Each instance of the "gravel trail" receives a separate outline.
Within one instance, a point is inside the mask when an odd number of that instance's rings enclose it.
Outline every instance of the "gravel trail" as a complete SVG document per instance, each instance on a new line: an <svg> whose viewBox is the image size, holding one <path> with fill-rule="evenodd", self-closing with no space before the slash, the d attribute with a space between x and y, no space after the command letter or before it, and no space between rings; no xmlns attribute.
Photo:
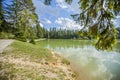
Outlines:
<svg viewBox="0 0 120 80"><path fill-rule="evenodd" d="M11 40L7 39L9 40L1 39L0 40L0 53L2 53L7 46L11 44L14 40Z"/></svg>

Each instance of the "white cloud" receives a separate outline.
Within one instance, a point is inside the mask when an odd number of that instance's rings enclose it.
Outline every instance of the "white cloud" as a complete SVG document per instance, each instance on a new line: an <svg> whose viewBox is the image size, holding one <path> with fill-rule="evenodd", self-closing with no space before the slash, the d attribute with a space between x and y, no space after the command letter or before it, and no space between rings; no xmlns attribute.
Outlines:
<svg viewBox="0 0 120 80"><path fill-rule="evenodd" d="M51 21L45 18L46 19L44 19L41 21L47 24L51 24Z"/></svg>
<svg viewBox="0 0 120 80"><path fill-rule="evenodd" d="M42 28L43 26L43 24L41 23L39 23Z"/></svg>
<svg viewBox="0 0 120 80"><path fill-rule="evenodd" d="M65 4L65 0L56 0L57 4L57 6L61 7L62 8L68 8L69 6L66 2Z"/></svg>
<svg viewBox="0 0 120 80"><path fill-rule="evenodd" d="M65 2L65 0L56 0L57 6L61 7L61 8L69 10L67 11L72 11L74 13L80 13L79 4L78 5L79 0L73 0L72 4L70 5Z"/></svg>
<svg viewBox="0 0 120 80"><path fill-rule="evenodd" d="M70 18L66 18L60 17L62 18L58 18L55 22L57 24L63 29L70 29L71 30L72 29L77 30L83 28L73 20L69 19Z"/></svg>
<svg viewBox="0 0 120 80"><path fill-rule="evenodd" d="M112 20L115 26L116 27L120 27L120 15L119 15L115 17L117 18Z"/></svg>
<svg viewBox="0 0 120 80"><path fill-rule="evenodd" d="M55 24L52 22L56 22L54 21L60 17L70 17L71 14L78 13L79 11L79 5L77 4L78 0L73 0L72 4L70 5L69 5L63 0L54 0L56 4L54 4L49 6L43 5L45 4L41 1L43 0L32 0L34 4L34 5L36 8L36 12L38 15L38 17L40 21L44 26L44 27L49 28L47 27L52 27L53 26L57 27L59 26ZM59 23L59 25L63 23L64 22L60 22L60 20L57 24ZM70 25L68 22L67 25ZM68 20L67 20L67 21L71 22ZM74 20L73 23L75 23Z"/></svg>
<svg viewBox="0 0 120 80"><path fill-rule="evenodd" d="M115 18L120 18L120 15L119 15Z"/></svg>
<svg viewBox="0 0 120 80"><path fill-rule="evenodd" d="M46 23L51 24L51 21L49 20L46 21L48 22Z"/></svg>

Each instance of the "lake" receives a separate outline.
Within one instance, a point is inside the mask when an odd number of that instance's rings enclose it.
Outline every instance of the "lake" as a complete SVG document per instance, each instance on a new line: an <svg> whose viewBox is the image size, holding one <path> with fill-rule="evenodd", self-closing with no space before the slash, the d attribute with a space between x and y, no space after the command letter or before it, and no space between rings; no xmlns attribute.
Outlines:
<svg viewBox="0 0 120 80"><path fill-rule="evenodd" d="M95 49L93 45L94 43L93 41L85 40L61 40L63 39L59 40L60 39L56 40L43 40L38 42L37 45L39 45L44 48L51 49L49 50L54 50L55 52L63 57L64 57L70 61L71 63L71 65L76 72L77 72L78 76L77 75L77 80L120 80L120 42L118 42L114 48L114 50L110 52L106 51L99 51Z"/></svg>

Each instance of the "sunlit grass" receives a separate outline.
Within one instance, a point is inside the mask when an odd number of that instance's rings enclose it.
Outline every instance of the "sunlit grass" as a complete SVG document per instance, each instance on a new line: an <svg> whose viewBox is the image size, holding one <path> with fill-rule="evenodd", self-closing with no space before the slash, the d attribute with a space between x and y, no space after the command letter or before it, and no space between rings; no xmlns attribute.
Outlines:
<svg viewBox="0 0 120 80"><path fill-rule="evenodd" d="M13 43L5 49L5 51L1 54L0 58L2 59L0 62L0 80L30 80L59 80L59 79L63 80L68 77L66 76L71 76L71 78L75 78L71 75L75 74L71 71L69 71L70 75L65 75L69 73L64 72L67 70L68 72L67 68L69 68L68 65L70 64L69 61L66 60L57 55L56 55L61 61L59 62L61 62L59 66L57 64L57 59L53 58L53 55L50 50L45 49L40 47L40 43L39 45L34 45L26 42L16 41ZM64 68L62 68L63 66ZM65 70L63 69L65 68ZM60 66L62 67L59 67Z"/></svg>
<svg viewBox="0 0 120 80"><path fill-rule="evenodd" d="M28 55L33 59L37 59L35 58L39 59L38 58L40 59L45 58L47 60L52 60L51 55L52 57L51 51L48 50L40 47L37 45L32 44L24 42L19 41L15 41L11 46L12 49L11 52L8 50L10 54L12 54L16 55L16 57L21 55L25 55L23 56ZM8 53L7 50L3 53Z"/></svg>

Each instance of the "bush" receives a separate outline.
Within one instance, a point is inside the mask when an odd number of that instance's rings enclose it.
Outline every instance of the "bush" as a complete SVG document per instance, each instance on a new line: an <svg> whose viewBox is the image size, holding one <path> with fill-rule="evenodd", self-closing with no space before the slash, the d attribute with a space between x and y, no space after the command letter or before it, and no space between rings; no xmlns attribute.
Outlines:
<svg viewBox="0 0 120 80"><path fill-rule="evenodd" d="M8 37L6 33L5 32L1 32L0 34L0 38L3 39L8 39Z"/></svg>
<svg viewBox="0 0 120 80"><path fill-rule="evenodd" d="M23 38L18 38L16 39L23 42L27 42L27 40Z"/></svg>
<svg viewBox="0 0 120 80"><path fill-rule="evenodd" d="M67 60L63 58L62 61L63 64L70 65L70 62Z"/></svg>
<svg viewBox="0 0 120 80"><path fill-rule="evenodd" d="M23 42L27 42L27 41L26 37L22 36L18 38L16 38L16 39Z"/></svg>
<svg viewBox="0 0 120 80"><path fill-rule="evenodd" d="M16 36L11 33L8 33L8 38L10 39L14 39L15 37Z"/></svg>
<svg viewBox="0 0 120 80"><path fill-rule="evenodd" d="M33 44L35 44L35 40L33 39L32 38L29 42Z"/></svg>
<svg viewBox="0 0 120 80"><path fill-rule="evenodd" d="M0 32L0 39L13 39L15 37L12 33Z"/></svg>

